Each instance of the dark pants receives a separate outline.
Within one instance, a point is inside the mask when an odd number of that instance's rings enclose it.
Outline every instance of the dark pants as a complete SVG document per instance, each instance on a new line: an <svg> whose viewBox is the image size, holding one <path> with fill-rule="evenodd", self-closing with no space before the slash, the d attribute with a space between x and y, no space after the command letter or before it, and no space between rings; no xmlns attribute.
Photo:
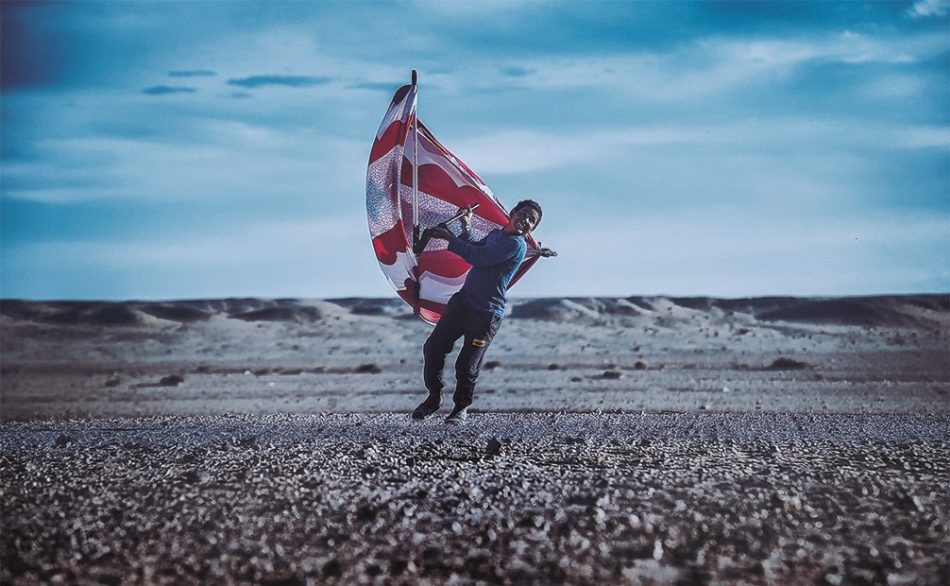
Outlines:
<svg viewBox="0 0 950 586"><path fill-rule="evenodd" d="M460 352L456 361L456 390L453 398L456 407L466 407L472 404L475 386L484 355L501 324L502 318L491 313L473 310L465 306L460 293L456 293L450 299L439 321L424 344L424 382L430 394L440 394L444 386L443 371L446 355L451 352L457 339L464 336L464 345Z"/></svg>

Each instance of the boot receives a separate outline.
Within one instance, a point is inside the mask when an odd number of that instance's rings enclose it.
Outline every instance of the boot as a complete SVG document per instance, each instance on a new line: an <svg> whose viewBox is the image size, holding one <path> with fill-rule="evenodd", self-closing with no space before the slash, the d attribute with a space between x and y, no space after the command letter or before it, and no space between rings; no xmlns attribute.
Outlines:
<svg viewBox="0 0 950 586"><path fill-rule="evenodd" d="M445 421L448 424L462 424L466 423L468 416L468 407L456 407L450 414Z"/></svg>
<svg viewBox="0 0 950 586"><path fill-rule="evenodd" d="M431 415L439 410L442 404L442 394L440 393L436 394L430 393L426 400L424 400L413 412L411 417L415 420L422 420Z"/></svg>

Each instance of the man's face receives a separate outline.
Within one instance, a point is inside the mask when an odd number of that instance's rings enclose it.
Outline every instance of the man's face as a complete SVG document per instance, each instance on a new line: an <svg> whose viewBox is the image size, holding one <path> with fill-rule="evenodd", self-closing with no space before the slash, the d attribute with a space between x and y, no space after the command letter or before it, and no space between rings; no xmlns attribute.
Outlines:
<svg viewBox="0 0 950 586"><path fill-rule="evenodd" d="M540 220L540 215L534 207L525 206L512 213L508 226L517 234L522 235L527 235L534 229Z"/></svg>

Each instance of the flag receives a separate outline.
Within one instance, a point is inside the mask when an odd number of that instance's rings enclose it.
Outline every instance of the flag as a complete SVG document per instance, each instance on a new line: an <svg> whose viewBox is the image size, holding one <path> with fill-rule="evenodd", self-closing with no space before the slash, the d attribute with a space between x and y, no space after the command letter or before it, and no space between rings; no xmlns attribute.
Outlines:
<svg viewBox="0 0 950 586"><path fill-rule="evenodd" d="M366 199L369 229L376 255L384 274L399 296L408 303L423 320L433 324L437 322L451 296L462 287L470 265L460 257L448 251L444 240L432 239L418 256L412 250L414 226L432 227L448 219L461 207L480 204L474 211L470 231L476 240L507 224L510 214L483 180L440 142L416 116L418 86L412 83L397 90L383 119L371 150L367 172ZM525 237L528 251L525 258L509 283L510 288L540 257L538 245L530 234Z"/></svg>

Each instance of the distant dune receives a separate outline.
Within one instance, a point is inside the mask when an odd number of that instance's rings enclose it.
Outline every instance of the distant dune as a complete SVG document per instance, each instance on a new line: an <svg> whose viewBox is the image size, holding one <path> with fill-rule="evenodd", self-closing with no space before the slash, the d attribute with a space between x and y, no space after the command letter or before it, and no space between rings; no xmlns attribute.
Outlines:
<svg viewBox="0 0 950 586"><path fill-rule="evenodd" d="M690 319L705 313L708 317L731 317L737 314L759 321L879 327L929 328L946 325L950 319L950 294L923 294L846 297L764 297L729 299L706 297L577 297L514 299L511 303L510 318L562 322L602 322L657 319L668 320ZM77 324L107 327L116 326L145 325L155 320L185 323L205 321L214 317L254 321L309 323L352 316L412 317L409 307L396 298L342 298L322 300L296 299L227 298L223 299L155 301L31 301L12 299L0 300L0 314L18 320L55 324Z"/></svg>
<svg viewBox="0 0 950 586"><path fill-rule="evenodd" d="M517 318L556 320L597 319L611 319L619 316L636 317L662 316L666 314L682 317L682 309L709 314L745 314L757 320L884 327L930 327L946 322L950 308L950 295L934 294L930 295L902 295L820 298L772 297L721 299L705 297L550 298L530 300L515 305L511 316Z"/></svg>

